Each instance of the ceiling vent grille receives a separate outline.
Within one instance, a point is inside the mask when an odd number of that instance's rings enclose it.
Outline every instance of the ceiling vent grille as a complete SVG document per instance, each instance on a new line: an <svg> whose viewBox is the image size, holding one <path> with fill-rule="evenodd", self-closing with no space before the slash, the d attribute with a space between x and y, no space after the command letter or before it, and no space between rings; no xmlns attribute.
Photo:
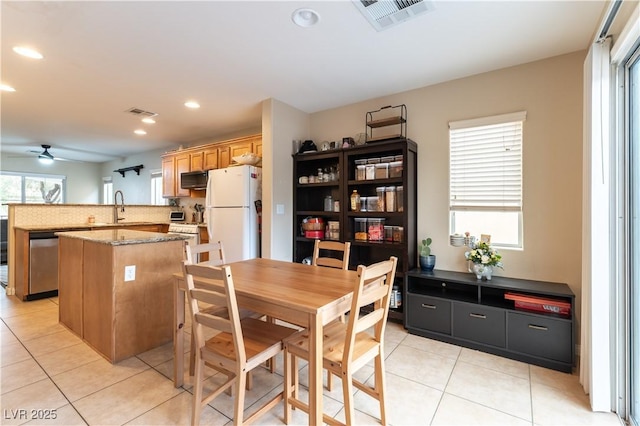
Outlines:
<svg viewBox="0 0 640 426"><path fill-rule="evenodd" d="M133 107L125 111L128 113L141 117L153 117L158 115L159 114L147 111L146 111L142 109Z"/></svg>
<svg viewBox="0 0 640 426"><path fill-rule="evenodd" d="M427 12L433 11L435 8L432 1L426 0L354 0L353 3L376 30L381 31L416 17Z"/></svg>

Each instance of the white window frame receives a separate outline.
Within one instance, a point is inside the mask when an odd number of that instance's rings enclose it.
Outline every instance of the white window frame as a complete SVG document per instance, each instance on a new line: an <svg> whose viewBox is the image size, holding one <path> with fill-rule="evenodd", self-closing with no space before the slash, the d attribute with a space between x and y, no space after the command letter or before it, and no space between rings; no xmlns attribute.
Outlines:
<svg viewBox="0 0 640 426"><path fill-rule="evenodd" d="M27 177L28 178L33 179L60 180L60 198L56 200L55 204L64 204L67 200L67 177L64 175L57 175L36 173L20 172L13 172L1 171L0 175L11 176L15 176L20 178L20 200L16 202L25 203L34 203L27 199L27 195L25 187ZM7 209L6 205L3 205L0 215L4 217ZM41 202L45 203L44 198ZM36 204L40 204L39 200Z"/></svg>
<svg viewBox="0 0 640 426"><path fill-rule="evenodd" d="M103 204L107 205L108 204L112 204L113 202L113 180L111 176L107 176L102 178L103 186Z"/></svg>
<svg viewBox="0 0 640 426"><path fill-rule="evenodd" d="M523 136L526 110L512 113L458 121L449 122L450 158L449 202L450 218L450 229L452 234L456 232L456 212L485 213L517 213L517 240L515 244L492 239L492 244L499 247L519 249L523 249L523 186L522 182L523 170Z"/></svg>
<svg viewBox="0 0 640 426"><path fill-rule="evenodd" d="M150 201L151 205L167 205L167 199L163 198L162 195L163 186L162 183L162 171L160 168L155 170L151 170L150 175Z"/></svg>

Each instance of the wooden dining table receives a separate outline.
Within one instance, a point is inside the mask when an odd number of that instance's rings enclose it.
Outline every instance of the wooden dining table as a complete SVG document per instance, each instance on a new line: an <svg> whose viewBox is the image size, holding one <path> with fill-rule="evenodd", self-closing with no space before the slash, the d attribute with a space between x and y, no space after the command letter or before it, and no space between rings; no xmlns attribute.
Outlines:
<svg viewBox="0 0 640 426"><path fill-rule="evenodd" d="M270 259L258 258L230 263L238 304L242 308L251 310L309 329L309 339L309 424L322 424L323 370L323 326L349 311L357 275L356 271L320 267ZM185 281L181 273L175 273L174 323L174 383L177 388L183 384L184 370Z"/></svg>

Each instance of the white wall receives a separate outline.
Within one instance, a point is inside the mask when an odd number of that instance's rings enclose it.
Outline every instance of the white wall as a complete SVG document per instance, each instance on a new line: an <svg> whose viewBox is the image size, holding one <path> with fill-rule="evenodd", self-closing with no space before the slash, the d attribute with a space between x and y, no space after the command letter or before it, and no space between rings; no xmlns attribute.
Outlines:
<svg viewBox="0 0 640 426"><path fill-rule="evenodd" d="M166 148L153 151L149 151L109 162L101 163L100 168L98 185L100 186L100 194L102 194L102 178L111 176L113 183L113 191L121 190L124 194L126 204L150 204L151 200L151 188L150 184L152 171L161 170L161 155L166 152ZM144 167L140 171L140 175L137 175L135 171L130 171L126 172L124 177L119 173L113 170L140 165L141 163ZM113 200L108 200L111 205ZM100 203L102 199L102 195L100 195Z"/></svg>
<svg viewBox="0 0 640 426"><path fill-rule="evenodd" d="M30 173L39 174L59 175L66 176L66 202L76 204L89 204L98 203L100 199L100 186L96 183L100 182L100 167L98 163L73 162L63 161L55 161L50 165L41 164L36 158L15 158L3 153L0 156L0 169L4 172Z"/></svg>

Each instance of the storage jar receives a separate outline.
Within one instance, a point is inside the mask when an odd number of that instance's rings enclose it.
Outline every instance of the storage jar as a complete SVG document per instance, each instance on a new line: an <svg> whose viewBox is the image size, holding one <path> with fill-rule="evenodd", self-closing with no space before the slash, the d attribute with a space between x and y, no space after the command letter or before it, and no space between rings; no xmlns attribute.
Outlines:
<svg viewBox="0 0 640 426"><path fill-rule="evenodd" d="M393 242L395 242L399 243L403 242L404 232L403 227L399 226L394 226L393 235Z"/></svg>
<svg viewBox="0 0 640 426"><path fill-rule="evenodd" d="M389 176L389 163L378 163L380 164L375 164L375 179L387 179Z"/></svg>
<svg viewBox="0 0 640 426"><path fill-rule="evenodd" d="M396 188L390 186L385 188L385 211L388 212L395 212L396 210Z"/></svg>
<svg viewBox="0 0 640 426"><path fill-rule="evenodd" d="M370 197L366 197L366 207L368 212L376 212L380 211L378 203L378 197L376 196L368 196Z"/></svg>
<svg viewBox="0 0 640 426"><path fill-rule="evenodd" d="M384 226L385 218L367 218L368 236L368 241L383 241L384 235Z"/></svg>
<svg viewBox="0 0 640 426"><path fill-rule="evenodd" d="M376 192L378 200L378 211L382 211L381 212L385 211L385 187L376 187Z"/></svg>
<svg viewBox="0 0 640 426"><path fill-rule="evenodd" d="M392 242L393 240L393 226L384 226L384 241L387 242Z"/></svg>
<svg viewBox="0 0 640 426"><path fill-rule="evenodd" d="M364 180L365 180L366 176L366 165L357 165L356 168L356 174L355 179L359 181Z"/></svg>
<svg viewBox="0 0 640 426"><path fill-rule="evenodd" d="M396 211L399 212L403 212L403 186L397 186L396 189Z"/></svg>
<svg viewBox="0 0 640 426"><path fill-rule="evenodd" d="M403 164L402 161L394 161L389 164L389 177L391 178L398 177L402 177L403 168Z"/></svg>
<svg viewBox="0 0 640 426"><path fill-rule="evenodd" d="M367 241L368 234L367 233L367 218L354 218L354 239L360 241Z"/></svg>
<svg viewBox="0 0 640 426"><path fill-rule="evenodd" d="M375 164L367 164L365 170L365 180L374 180L375 178Z"/></svg>

